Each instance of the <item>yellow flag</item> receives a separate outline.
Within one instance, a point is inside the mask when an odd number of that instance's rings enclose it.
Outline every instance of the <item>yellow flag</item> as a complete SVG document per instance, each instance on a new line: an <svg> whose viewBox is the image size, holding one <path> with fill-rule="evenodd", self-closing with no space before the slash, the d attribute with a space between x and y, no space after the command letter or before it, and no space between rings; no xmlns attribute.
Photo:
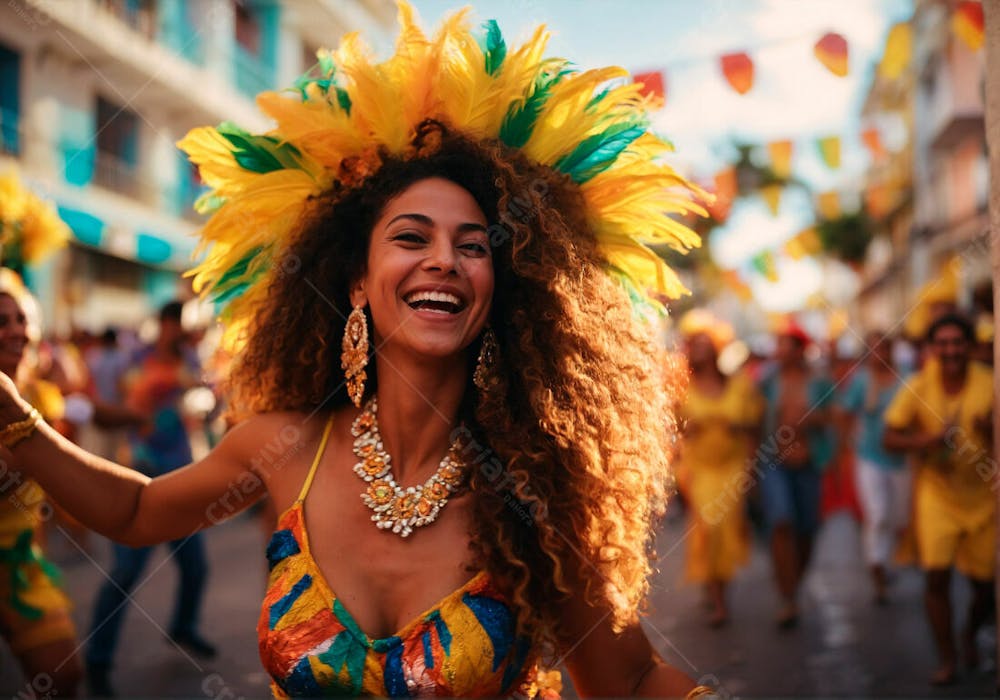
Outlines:
<svg viewBox="0 0 1000 700"><path fill-rule="evenodd" d="M811 227L802 231L797 234L785 244L784 251L790 257L796 260L819 253L821 249L821 242L815 228Z"/></svg>
<svg viewBox="0 0 1000 700"><path fill-rule="evenodd" d="M760 190L761 195L767 205L773 216L778 216L780 205L780 200L782 192L782 186L778 184L773 184L762 187Z"/></svg>
<svg viewBox="0 0 1000 700"><path fill-rule="evenodd" d="M783 179L789 178L791 174L791 161L793 149L793 143L789 140L780 140L768 143L768 150L771 161L771 167L775 175Z"/></svg>
<svg viewBox="0 0 1000 700"><path fill-rule="evenodd" d="M899 77L909 64L912 53L912 30L909 24L902 21L891 28L888 35L883 56L878 68L879 75L889 80L893 80Z"/></svg>
<svg viewBox="0 0 1000 700"><path fill-rule="evenodd" d="M821 157L826 165L832 169L836 169L840 167L841 161L841 144L839 136L830 136L818 140L818 145Z"/></svg>
<svg viewBox="0 0 1000 700"><path fill-rule="evenodd" d="M838 218L841 212L840 196L838 191L829 191L818 194L817 198L817 208L821 217L826 220L830 220Z"/></svg>

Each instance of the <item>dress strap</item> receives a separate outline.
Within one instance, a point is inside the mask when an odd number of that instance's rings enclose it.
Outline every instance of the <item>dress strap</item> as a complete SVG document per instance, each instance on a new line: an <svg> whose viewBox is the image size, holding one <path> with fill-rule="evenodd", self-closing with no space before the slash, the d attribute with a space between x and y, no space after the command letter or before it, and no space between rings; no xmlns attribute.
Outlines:
<svg viewBox="0 0 1000 700"><path fill-rule="evenodd" d="M318 466L321 460L325 450L333 424L333 416L331 415L325 427L315 456L296 502L300 503L304 502L313 481Z"/></svg>

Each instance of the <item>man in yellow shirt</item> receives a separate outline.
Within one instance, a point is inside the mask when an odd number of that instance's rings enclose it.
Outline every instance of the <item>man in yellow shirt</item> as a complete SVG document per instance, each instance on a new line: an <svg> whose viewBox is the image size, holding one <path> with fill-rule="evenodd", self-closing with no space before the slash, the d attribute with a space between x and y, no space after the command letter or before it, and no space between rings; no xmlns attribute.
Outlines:
<svg viewBox="0 0 1000 700"><path fill-rule="evenodd" d="M950 576L953 567L970 579L973 594L963 638L967 666L976 666L975 634L991 612L996 544L995 491L997 487L997 465L992 456L992 423L993 389L992 370L969 359L974 339L971 323L962 316L950 312L933 321L927 333L928 347L936 361L928 363L901 388L886 412L884 444L890 450L914 452L917 469L914 491L914 524L921 566L926 572L925 604L941 664L929 680L936 685L950 684L956 680L956 653L950 596Z"/></svg>

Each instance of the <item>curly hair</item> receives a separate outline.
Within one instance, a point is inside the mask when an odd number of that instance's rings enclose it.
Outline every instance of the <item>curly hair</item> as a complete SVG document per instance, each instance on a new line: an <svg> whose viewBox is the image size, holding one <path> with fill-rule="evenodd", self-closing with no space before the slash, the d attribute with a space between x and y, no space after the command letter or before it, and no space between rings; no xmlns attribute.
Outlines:
<svg viewBox="0 0 1000 700"><path fill-rule="evenodd" d="M339 345L350 308L349 287L364 272L371 229L387 201L419 180L437 175L468 189L487 216L496 280L489 321L498 343L498 366L488 391L477 391L470 376L461 411L472 436L466 445L473 502L472 546L480 561L518 609L521 628L540 649L554 650L565 641L555 610L572 592L610 611L617 630L635 621L645 601L651 569L653 526L666 505L674 438L675 374L662 363L650 329L634 315L624 290L608 276L576 184L497 142L475 142L436 123L423 126L406 158L379 157L382 165L358 187L328 193L314 202L286 256L272 266L265 303L252 323L245 350L236 358L229 381L234 404L249 412L335 408L349 402L339 365ZM479 344L468 350L471 371ZM376 389L371 377L365 392Z"/></svg>

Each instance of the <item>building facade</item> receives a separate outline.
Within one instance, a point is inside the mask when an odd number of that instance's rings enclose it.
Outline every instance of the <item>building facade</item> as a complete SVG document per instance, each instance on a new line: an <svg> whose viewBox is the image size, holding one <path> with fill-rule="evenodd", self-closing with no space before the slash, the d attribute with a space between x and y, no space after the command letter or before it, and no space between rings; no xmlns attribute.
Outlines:
<svg viewBox="0 0 1000 700"><path fill-rule="evenodd" d="M202 189L196 171L174 144L192 127L229 120L256 131L269 126L252 101L261 90L287 86L314 64L317 48L336 45L345 32L359 30L382 52L390 46L396 11L389 0L97 0L11 0L0 7L0 170L15 164L28 187L54 203L74 234L72 245L42 265L25 271L31 287L39 294L50 331L65 335L73 326L95 331L108 324L135 325L168 299L191 294L179 273L190 266L199 217L191 207Z"/></svg>

